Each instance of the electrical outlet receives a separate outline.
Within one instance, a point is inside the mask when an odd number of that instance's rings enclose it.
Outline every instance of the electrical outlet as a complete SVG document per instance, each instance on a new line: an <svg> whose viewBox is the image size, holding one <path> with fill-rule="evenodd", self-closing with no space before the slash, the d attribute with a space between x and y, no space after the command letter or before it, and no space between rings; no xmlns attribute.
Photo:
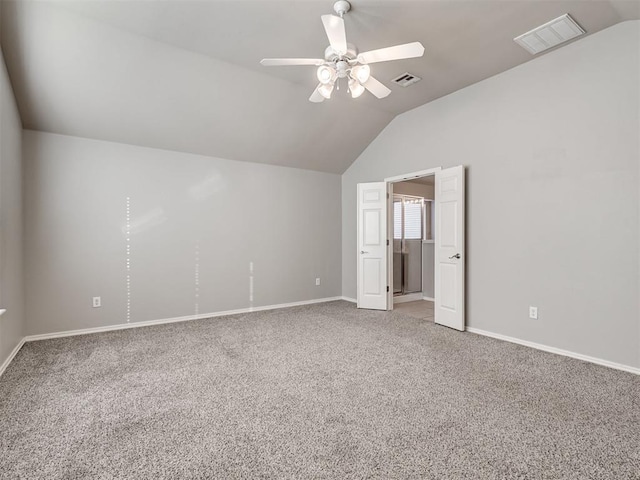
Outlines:
<svg viewBox="0 0 640 480"><path fill-rule="evenodd" d="M315 282L316 286L319 286L321 284L321 280L320 278L316 278Z"/></svg>
<svg viewBox="0 0 640 480"><path fill-rule="evenodd" d="M538 319L538 308L534 306L530 306L529 309L529 318L534 319Z"/></svg>
<svg viewBox="0 0 640 480"><path fill-rule="evenodd" d="M95 308L101 307L101 297L93 297L92 300L92 306Z"/></svg>

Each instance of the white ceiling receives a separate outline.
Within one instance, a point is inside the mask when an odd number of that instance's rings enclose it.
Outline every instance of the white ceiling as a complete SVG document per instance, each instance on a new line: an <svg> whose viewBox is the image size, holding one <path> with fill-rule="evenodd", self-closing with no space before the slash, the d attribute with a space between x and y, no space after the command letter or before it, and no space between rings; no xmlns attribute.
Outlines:
<svg viewBox="0 0 640 480"><path fill-rule="evenodd" d="M332 13L332 1L159 0L2 1L1 41L2 46L25 128L227 158L342 173L396 115L534 58L512 41L514 37L567 12L590 34L624 20L640 18L640 0L512 0L352 1L352 11L345 18L348 40L362 51L414 41L421 41L427 50L422 58L372 65L372 74L393 90L390 96L379 101L367 93L357 99L350 99L344 88L329 101L316 105L307 101L316 84L314 67L263 67L258 64L262 57L321 57L327 43L320 19L321 14ZM424 80L405 89L389 81L407 70Z"/></svg>

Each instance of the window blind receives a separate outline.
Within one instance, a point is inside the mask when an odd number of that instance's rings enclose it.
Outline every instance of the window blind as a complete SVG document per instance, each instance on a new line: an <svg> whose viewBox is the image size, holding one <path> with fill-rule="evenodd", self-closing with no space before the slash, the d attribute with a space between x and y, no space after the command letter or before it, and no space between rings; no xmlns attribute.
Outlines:
<svg viewBox="0 0 640 480"><path fill-rule="evenodd" d="M422 239L422 203L409 201L404 204L405 213L404 214L404 239Z"/></svg>
<svg viewBox="0 0 640 480"><path fill-rule="evenodd" d="M394 222L393 239L402 239L402 201L394 201L393 207L394 211L393 216Z"/></svg>

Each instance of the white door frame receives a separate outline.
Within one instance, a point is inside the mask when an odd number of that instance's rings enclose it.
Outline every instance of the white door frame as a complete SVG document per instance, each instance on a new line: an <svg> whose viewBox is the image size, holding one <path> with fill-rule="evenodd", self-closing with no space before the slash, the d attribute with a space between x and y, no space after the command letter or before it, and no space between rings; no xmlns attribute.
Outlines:
<svg viewBox="0 0 640 480"><path fill-rule="evenodd" d="M387 226L387 237L389 240L389 244L387 247L387 267L388 285L393 287L393 231L393 183L408 181L417 178L434 175L438 172L442 170L442 167L437 167L401 175L385 178L384 180L387 184L387 189L389 193L388 203ZM390 288L387 297L387 310L393 310L393 288ZM434 235L438 235L437 229Z"/></svg>

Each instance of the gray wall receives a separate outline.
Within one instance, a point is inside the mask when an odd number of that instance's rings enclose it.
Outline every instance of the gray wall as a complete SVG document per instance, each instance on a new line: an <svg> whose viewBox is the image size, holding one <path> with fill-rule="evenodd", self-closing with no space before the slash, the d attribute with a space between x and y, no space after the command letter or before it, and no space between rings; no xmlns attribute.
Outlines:
<svg viewBox="0 0 640 480"><path fill-rule="evenodd" d="M0 257L0 308L8 310L0 319L0 365L4 362L23 337L24 315L22 252L22 183L21 146L22 126L4 62L0 53Z"/></svg>
<svg viewBox="0 0 640 480"><path fill-rule="evenodd" d="M235 161L25 130L23 143L25 164L26 211L25 224L28 335L127 323L127 301L130 293L130 322L135 322L339 296L341 292L340 175ZM130 196L130 288L127 292L127 200ZM95 309L90 305L92 296L101 296L103 307ZM253 261L254 297L250 302L250 265ZM321 286L315 286L315 277L321 277Z"/></svg>
<svg viewBox="0 0 640 480"><path fill-rule="evenodd" d="M622 23L564 47L515 68L397 117L343 175L343 295L356 296L356 184L434 167L467 165L467 324L477 328L636 367L640 366L639 278L639 149L640 21ZM528 320L528 305L539 307L539 320Z"/></svg>

